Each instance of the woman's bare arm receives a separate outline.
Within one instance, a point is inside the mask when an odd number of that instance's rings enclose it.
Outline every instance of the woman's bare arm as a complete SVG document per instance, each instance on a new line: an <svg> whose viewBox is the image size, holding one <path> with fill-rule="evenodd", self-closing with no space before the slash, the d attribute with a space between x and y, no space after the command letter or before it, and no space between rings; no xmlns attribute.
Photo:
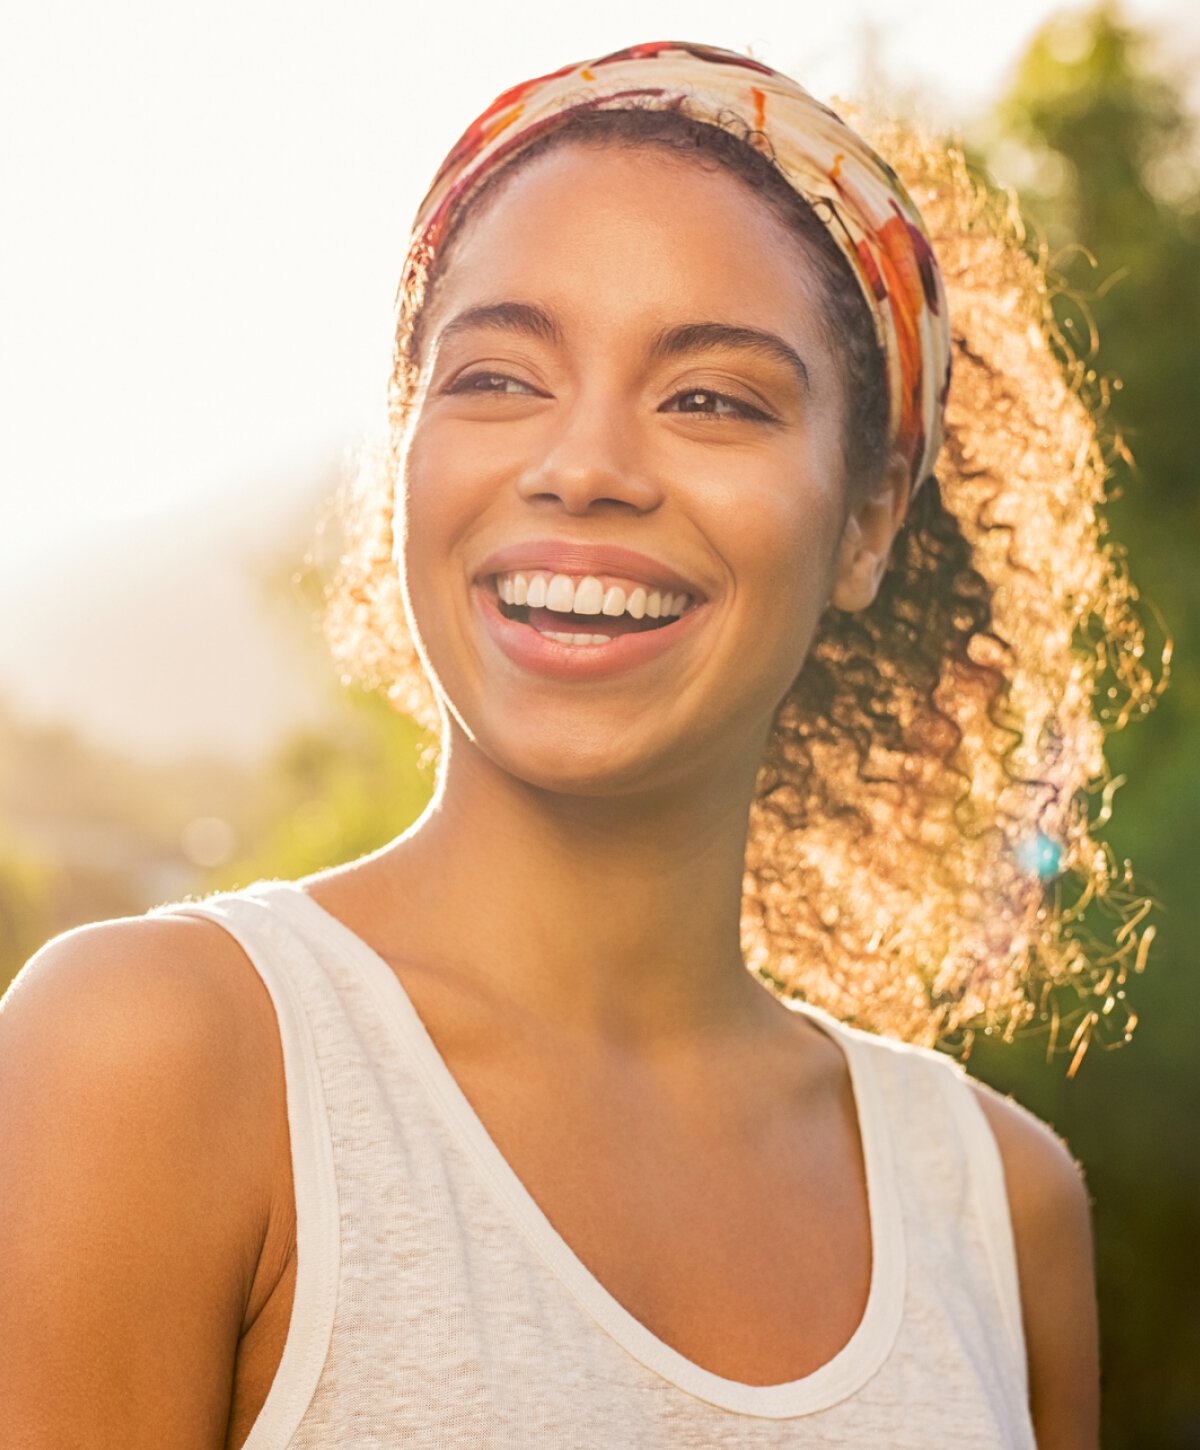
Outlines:
<svg viewBox="0 0 1200 1450"><path fill-rule="evenodd" d="M978 1098L997 1138L1003 1161L1014 1230L1030 1378L1030 1400L1039 1450L1095 1450L1099 1443L1099 1362L1097 1310L1089 1200L1082 1173L1062 1140L1031 1114L983 1084L974 1083Z"/></svg>
<svg viewBox="0 0 1200 1450"><path fill-rule="evenodd" d="M0 1413L7 1441L26 1450L87 1446L91 1450L218 1450L225 1442L235 1359L270 1210L271 1169L286 1131L286 1114L272 1096L278 1044L268 998L253 973L213 946L220 929L200 921L147 918L100 924L58 938L35 957L0 1009Z"/></svg>

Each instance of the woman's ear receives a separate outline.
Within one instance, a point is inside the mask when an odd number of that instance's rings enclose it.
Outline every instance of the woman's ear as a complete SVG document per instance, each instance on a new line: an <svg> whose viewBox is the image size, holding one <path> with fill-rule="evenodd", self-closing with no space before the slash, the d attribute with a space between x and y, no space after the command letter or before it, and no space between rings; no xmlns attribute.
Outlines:
<svg viewBox="0 0 1200 1450"><path fill-rule="evenodd" d="M892 452L876 486L854 506L847 518L839 548L830 600L834 607L849 612L865 609L873 602L886 569L892 543L903 522L911 491L911 472L909 463L898 453Z"/></svg>

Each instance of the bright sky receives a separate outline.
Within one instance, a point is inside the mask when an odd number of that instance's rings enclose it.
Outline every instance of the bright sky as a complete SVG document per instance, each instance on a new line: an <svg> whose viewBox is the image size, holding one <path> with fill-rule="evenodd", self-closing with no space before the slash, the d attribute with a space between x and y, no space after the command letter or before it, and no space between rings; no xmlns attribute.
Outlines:
<svg viewBox="0 0 1200 1450"><path fill-rule="evenodd" d="M753 52L796 76L818 95L852 94L874 70L943 119L967 120L998 92L1022 47L1055 6L1044 0L1012 0L966 9L961 0L843 0L837 5L770 0L744 5L706 1L612 0L595 7L550 0L487 7L360 0L213 0L190 6L154 0L29 0L9 12L0 70L0 191L7 213L0 280L0 491L3 497L0 569L40 571L62 543L117 517L179 507L308 460L354 437L374 413L386 374L391 301L411 213L438 160L468 120L503 87L561 64L649 38L692 38ZM1127 0L1126 14L1177 30L1199 54L1192 0Z"/></svg>

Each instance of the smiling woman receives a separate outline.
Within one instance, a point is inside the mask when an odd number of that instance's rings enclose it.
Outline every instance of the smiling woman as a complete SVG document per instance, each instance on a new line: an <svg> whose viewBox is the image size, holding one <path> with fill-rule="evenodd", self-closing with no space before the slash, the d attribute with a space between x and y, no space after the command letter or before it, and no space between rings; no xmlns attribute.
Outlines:
<svg viewBox="0 0 1200 1450"><path fill-rule="evenodd" d="M894 136L933 223L934 240L893 167L800 86L753 60L709 47L653 43L508 90L451 151L418 215L401 285L388 446L330 615L344 654L440 730L439 789L421 821L374 854L297 882L271 881L60 937L29 964L2 1018L2 1411L23 1445L250 1447L428 1444L468 1447L1095 1446L1098 1372L1087 1197L1071 1154L1048 1129L931 1048L948 1033L1026 1020L1043 981L1090 985L1091 968L1022 849L1032 831L1061 842L1090 891L1109 878L1075 797L1102 765L1091 675L1072 649L1072 628L1091 618L1136 645L1126 585L1099 542L1100 463L1092 418L1062 380L1040 323L1040 276L955 160ZM1148 677L1127 659L1119 676L1136 700Z"/></svg>

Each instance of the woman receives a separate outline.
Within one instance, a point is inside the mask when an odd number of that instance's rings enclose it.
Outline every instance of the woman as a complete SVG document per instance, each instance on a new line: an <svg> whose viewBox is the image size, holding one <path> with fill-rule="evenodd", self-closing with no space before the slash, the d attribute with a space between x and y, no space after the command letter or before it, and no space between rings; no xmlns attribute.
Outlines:
<svg viewBox="0 0 1200 1450"><path fill-rule="evenodd" d="M942 435L951 338L940 268L905 187L869 146L786 77L724 50L644 45L508 91L465 133L420 210L402 287L389 461L400 507L350 598L375 659L416 646L442 717L439 792L421 822L373 855L299 882L272 882L59 937L25 971L3 1015L3 1415L14 1443L26 1446L524 1446L1095 1446L1098 1358L1087 1195L1071 1155L1047 1128L919 1043L1013 1005L1011 965L1056 942L1036 873L1014 857L997 801L1016 782L1022 822L1051 820L1054 764L943 788L966 758L996 764L1005 682L1030 679L993 622L987 583L932 474ZM959 911L949 927L902 891L933 871ZM951 429L949 470L966 491L990 467ZM1042 725L1069 728L1086 682L1076 675ZM1090 504L1046 494L1044 515L1073 519ZM1099 567L1091 533L1061 573ZM401 583L410 643L394 634ZM912 962L940 941L937 971ZM909 1044L860 1030L889 1023Z"/></svg>

